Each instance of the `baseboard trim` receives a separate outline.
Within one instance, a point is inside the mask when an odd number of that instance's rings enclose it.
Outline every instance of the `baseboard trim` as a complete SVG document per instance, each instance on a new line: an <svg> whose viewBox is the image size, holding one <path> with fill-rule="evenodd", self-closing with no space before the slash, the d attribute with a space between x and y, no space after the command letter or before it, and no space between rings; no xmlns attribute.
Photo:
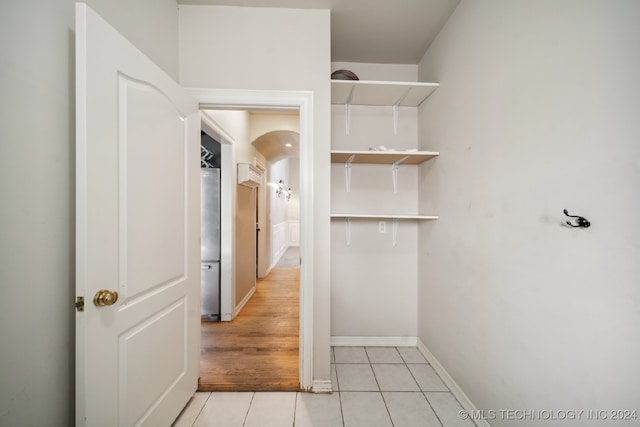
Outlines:
<svg viewBox="0 0 640 427"><path fill-rule="evenodd" d="M330 346L366 346L397 347L415 347L417 344L417 337L373 337L351 336L330 336Z"/></svg>
<svg viewBox="0 0 640 427"><path fill-rule="evenodd" d="M312 392L315 393L331 393L333 392L332 383L330 380L313 380L312 385Z"/></svg>
<svg viewBox="0 0 640 427"><path fill-rule="evenodd" d="M417 339L417 348L423 355L431 365L432 367L462 406L467 413L479 413L479 410L453 379L432 353L428 349L420 339ZM489 423L485 420L474 420L474 421L478 427L491 427Z"/></svg>
<svg viewBox="0 0 640 427"><path fill-rule="evenodd" d="M232 319L236 319L235 318L241 311L251 298L255 292L256 290L256 286L253 286L253 287L247 294L234 310L234 311Z"/></svg>
<svg viewBox="0 0 640 427"><path fill-rule="evenodd" d="M263 277L259 277L259 279L263 279L267 277L272 270L274 266L271 265L267 267L265 274Z"/></svg>

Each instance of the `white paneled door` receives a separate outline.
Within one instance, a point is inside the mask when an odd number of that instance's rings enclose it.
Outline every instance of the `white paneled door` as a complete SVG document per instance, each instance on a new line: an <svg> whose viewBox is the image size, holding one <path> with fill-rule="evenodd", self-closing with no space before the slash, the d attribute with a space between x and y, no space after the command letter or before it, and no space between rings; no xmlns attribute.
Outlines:
<svg viewBox="0 0 640 427"><path fill-rule="evenodd" d="M78 307L76 314L76 426L169 426L196 389L199 370L200 201L199 136L198 104L178 85L85 4L77 4L76 15L77 226L77 297L84 297L84 307Z"/></svg>

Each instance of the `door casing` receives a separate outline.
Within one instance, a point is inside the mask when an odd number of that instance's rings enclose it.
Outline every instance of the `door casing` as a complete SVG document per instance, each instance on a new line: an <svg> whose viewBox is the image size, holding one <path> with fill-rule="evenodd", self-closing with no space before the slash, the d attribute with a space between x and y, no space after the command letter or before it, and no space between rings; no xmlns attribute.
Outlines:
<svg viewBox="0 0 640 427"><path fill-rule="evenodd" d="M313 245L314 226L313 180L314 170L313 147L313 93L309 91L276 91L221 89L190 89L185 89L199 104L201 110L216 109L290 109L299 111L300 129L300 251L301 255L300 278L300 350L299 354L300 386L302 390L311 390L313 383L313 284L314 260ZM221 272L221 316L231 308L227 305L232 301L227 289L231 289L232 272ZM222 144L222 161L226 164L234 164L231 145L233 138L229 137L227 144ZM222 229L232 230L232 216L223 209L221 217ZM231 206L231 188L223 189L221 195L221 204L224 206L226 196L227 206ZM225 253L231 254L230 240L223 235L221 253L223 259ZM221 259L221 270L231 265L229 260ZM213 129L218 133L222 129ZM208 124L215 126L215 122ZM234 169L231 173L237 173Z"/></svg>

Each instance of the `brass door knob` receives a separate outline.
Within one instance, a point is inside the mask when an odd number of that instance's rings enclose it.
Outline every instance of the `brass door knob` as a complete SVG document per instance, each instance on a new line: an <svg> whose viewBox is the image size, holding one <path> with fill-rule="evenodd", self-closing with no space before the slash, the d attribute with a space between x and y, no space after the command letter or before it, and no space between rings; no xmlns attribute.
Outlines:
<svg viewBox="0 0 640 427"><path fill-rule="evenodd" d="M112 291L103 289L97 292L94 297L93 301L95 306L101 307L104 306L109 306L114 304L118 299L118 294L116 291Z"/></svg>

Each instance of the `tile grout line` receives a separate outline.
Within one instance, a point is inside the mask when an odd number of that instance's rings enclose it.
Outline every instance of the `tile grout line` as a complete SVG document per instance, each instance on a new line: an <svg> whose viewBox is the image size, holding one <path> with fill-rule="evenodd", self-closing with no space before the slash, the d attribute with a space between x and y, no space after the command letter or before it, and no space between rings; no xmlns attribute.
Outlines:
<svg viewBox="0 0 640 427"><path fill-rule="evenodd" d="M409 364L402 356L396 346L394 348L400 355L400 357L403 362L403 364L408 371L418 387L419 391L429 406L432 410L438 421L441 426L444 426L444 424L431 404L425 393L418 382L413 373L409 368ZM384 394L380 390L380 393L390 418L392 425L395 425L391 416ZM450 391L447 386L448 393ZM375 377L375 370L374 375Z"/></svg>
<svg viewBox="0 0 640 427"><path fill-rule="evenodd" d="M407 367L407 368L414 379L418 385L420 392L433 412L440 425L444 427L444 424L440 417L431 403L428 398L425 390L422 390L422 388L415 377L413 373L409 368L410 363L406 363ZM442 391L445 392L451 393L449 387L445 385L448 391ZM431 365L428 360L426 364L426 365L431 367ZM411 365L421 365L423 364L419 364L415 363ZM436 375L442 381L437 372Z"/></svg>
<svg viewBox="0 0 640 427"><path fill-rule="evenodd" d="M445 427L444 426L444 424L440 418L440 417L426 395L424 391L422 391L422 394L427 402L427 403L433 412L441 426Z"/></svg>
<svg viewBox="0 0 640 427"><path fill-rule="evenodd" d="M211 392L207 392L210 394L207 397L207 398L202 406L198 412L197 416L194 419L193 424L192 422L192 427L195 426L201 414L208 402L212 397L212 393Z"/></svg>
<svg viewBox="0 0 640 427"><path fill-rule="evenodd" d="M295 427L296 421L296 417L298 398L299 392L295 392L294 399L294 407L293 418L293 422L292 427Z"/></svg>
<svg viewBox="0 0 640 427"><path fill-rule="evenodd" d="M331 350L333 354L334 366L334 370L336 375L336 379L337 391L340 392L340 381L338 377L337 366L336 367L337 363L335 356L335 347L331 347L333 348Z"/></svg>
<svg viewBox="0 0 640 427"><path fill-rule="evenodd" d="M342 427L345 427L344 413L342 403L342 395L340 391L339 381L337 369L337 362L335 356L335 348L333 345L331 348L331 352L333 357L334 365L334 369L336 377L336 383L338 396L338 400L340 409L340 415L342 423Z"/></svg>
<svg viewBox="0 0 640 427"><path fill-rule="evenodd" d="M246 420L248 419L248 415L251 409L252 404L255 396L255 392L252 392L252 394L250 402L246 412L245 415L242 425L244 427L246 426Z"/></svg>
<svg viewBox="0 0 640 427"><path fill-rule="evenodd" d="M416 378L414 374L409 368L409 362L408 364L404 358L402 359L405 360L405 365L407 369L418 386L420 392L433 412L435 416L440 424L440 425L444 427L444 424L435 410L425 393L426 393L422 388ZM450 392L449 387L447 385L447 392L451 393ZM414 363L410 365L423 365L421 364L417 364ZM429 362L425 365L430 366L431 366ZM438 378L440 378L439 375Z"/></svg>
<svg viewBox="0 0 640 427"><path fill-rule="evenodd" d="M363 349L367 358L369 366L370 369L373 375L376 382L377 388L378 386L378 391L381 392L381 390L380 385L372 365L371 359L367 351L367 347L363 345Z"/></svg>
<svg viewBox="0 0 640 427"><path fill-rule="evenodd" d="M365 352L370 362L370 368L373 373L375 379L378 386L380 396L382 400L388 415L392 427L395 426L394 422L389 409L385 398L379 383L374 369L372 365L371 361L365 346Z"/></svg>
<svg viewBox="0 0 640 427"><path fill-rule="evenodd" d="M345 426L344 414L342 402L342 395L339 391L338 394L338 398L340 409L340 413L342 424L343 427Z"/></svg>

